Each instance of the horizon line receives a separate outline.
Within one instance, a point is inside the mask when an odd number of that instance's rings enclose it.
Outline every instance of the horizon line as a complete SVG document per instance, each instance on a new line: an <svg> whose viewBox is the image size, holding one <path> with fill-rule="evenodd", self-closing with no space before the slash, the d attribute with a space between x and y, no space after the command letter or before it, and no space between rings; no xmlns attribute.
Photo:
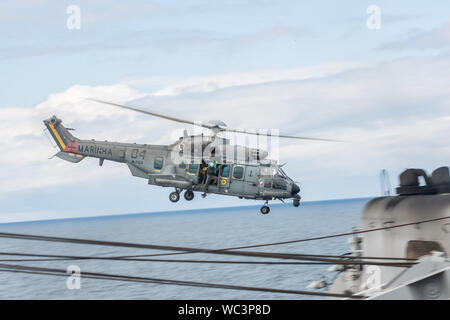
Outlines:
<svg viewBox="0 0 450 320"><path fill-rule="evenodd" d="M66 220L74 220L93 219L113 217L130 216L156 214L188 213L195 212L202 212L210 210L231 209L239 209L248 208L259 207L259 205L244 205L242 206L231 206L193 209L177 210L154 211L142 212L119 213L115 213L102 215L98 215L75 217L68 217L31 220L16 221L6 222L0 222L0 225L10 224L31 223L48 222ZM301 202L304 204L310 204L326 202L359 200L370 199L374 198L375 196L369 197L345 198L333 199L317 200L307 201ZM270 206L284 206L289 205L286 203L277 203Z"/></svg>

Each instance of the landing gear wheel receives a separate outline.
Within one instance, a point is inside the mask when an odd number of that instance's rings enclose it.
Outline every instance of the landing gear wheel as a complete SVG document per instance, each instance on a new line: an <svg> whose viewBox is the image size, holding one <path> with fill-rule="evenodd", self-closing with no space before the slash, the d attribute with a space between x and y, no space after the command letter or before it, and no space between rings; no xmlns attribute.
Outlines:
<svg viewBox="0 0 450 320"><path fill-rule="evenodd" d="M262 214L268 214L270 212L270 208L266 205L263 205L260 210Z"/></svg>
<svg viewBox="0 0 450 320"><path fill-rule="evenodd" d="M171 192L169 196L169 200L172 202L174 202L174 203L179 201L180 197L179 192L175 191L173 192Z"/></svg>
<svg viewBox="0 0 450 320"><path fill-rule="evenodd" d="M194 192L189 190L187 190L186 192L185 190L184 196L185 200L190 201L194 199Z"/></svg>
<svg viewBox="0 0 450 320"><path fill-rule="evenodd" d="M293 205L294 207L298 207L300 204L300 199L294 199L293 201Z"/></svg>

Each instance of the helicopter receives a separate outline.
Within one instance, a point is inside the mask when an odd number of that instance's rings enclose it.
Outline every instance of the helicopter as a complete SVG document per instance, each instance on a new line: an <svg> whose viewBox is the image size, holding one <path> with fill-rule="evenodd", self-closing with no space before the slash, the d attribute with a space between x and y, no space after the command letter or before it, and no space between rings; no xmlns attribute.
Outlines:
<svg viewBox="0 0 450 320"><path fill-rule="evenodd" d="M261 137L271 137L275 135L269 132L255 132L228 128L224 122L217 120L204 123L173 117L118 103L89 98L89 100L177 122L201 127L209 130L211 134L188 135L187 129L179 140L169 145L160 145L128 143L78 139L69 132L75 129L65 127L55 115L43 121L59 149L54 156L72 163L78 163L87 157L99 158L99 167L107 160L126 164L133 176L146 179L150 185L173 188L175 190L169 194L169 200L174 203L180 201L180 195L184 190L184 199L190 201L194 199L194 192L203 192L203 197L210 193L215 194L233 196L243 199L261 200L265 201L260 210L263 215L270 212L268 201L292 199L294 208L300 205L300 187L285 172L276 160L267 159L268 151L260 148L230 144L230 140L218 135L224 132L239 133ZM294 136L277 134L276 137L306 140L333 141L338 140ZM210 179L206 177L207 170L209 166L215 167Z"/></svg>

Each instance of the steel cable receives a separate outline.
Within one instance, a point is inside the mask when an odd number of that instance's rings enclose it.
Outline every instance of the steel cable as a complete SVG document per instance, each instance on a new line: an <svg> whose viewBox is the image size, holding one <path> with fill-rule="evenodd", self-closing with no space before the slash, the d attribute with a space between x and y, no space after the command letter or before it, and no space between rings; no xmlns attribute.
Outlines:
<svg viewBox="0 0 450 320"><path fill-rule="evenodd" d="M315 292L299 290L279 289L274 288L254 287L234 285L221 284L187 281L154 278L112 274L88 272L82 272L83 278L87 278L122 281L160 284L167 285L172 285L198 287L224 289L254 291L288 294L303 295L309 295L330 297L353 298L361 299L366 297L359 295L352 295L335 293ZM18 265L0 264L0 271L28 273L44 275L62 276L67 277L70 275L66 270Z"/></svg>
<svg viewBox="0 0 450 320"><path fill-rule="evenodd" d="M159 245L118 242L92 240L55 237L6 233L0 233L0 237L32 240L49 241L84 244L109 246L128 247L172 251L182 251L170 254L200 253L223 254L255 256L273 258L292 259L306 256L299 254L277 253L249 252L239 251L230 251L239 249L261 247L278 245L283 244L317 240L364 233L390 229L423 223L441 220L450 218L449 216L419 221L404 224L384 227L367 230L362 230L325 236L295 240L271 243L255 245L216 249L211 249L189 248ZM161 254L133 256L122 256L127 258L134 257L170 255L166 253L165 254ZM310 260L315 259L321 259L321 255L306 255ZM398 259L396 258L392 258L372 257L375 259Z"/></svg>
<svg viewBox="0 0 450 320"><path fill-rule="evenodd" d="M256 257L282 259L302 260L328 262L339 264L354 264L346 260L331 259L299 254L283 253L258 252L250 251L238 251L220 250L196 248L178 247L162 245L144 244L106 241L57 237L55 237L19 234L5 233L0 233L0 237L7 238L33 240L46 241L92 245L97 245L119 247L164 250L178 251L196 253L203 253L223 255L249 256ZM398 266L409 266L411 263L398 263ZM377 263L380 265L389 265L393 263Z"/></svg>
<svg viewBox="0 0 450 320"><path fill-rule="evenodd" d="M409 267L415 263L400 263L396 262L392 263L387 262L385 263L366 261L363 260L359 261L333 260L326 261L306 262L296 262L274 261L248 261L226 260L204 260L182 259L148 259L128 258L109 256L73 256L61 255L39 254L4 252L0 252L0 255L17 256L37 257L39 258L44 257L47 259L0 259L0 262L21 262L44 261L56 261L79 260L107 260L118 261L151 262L185 263L200 263L223 264L249 264L272 265L327 265L332 264L355 265L376 265L398 267ZM309 260L307 256L297 260Z"/></svg>

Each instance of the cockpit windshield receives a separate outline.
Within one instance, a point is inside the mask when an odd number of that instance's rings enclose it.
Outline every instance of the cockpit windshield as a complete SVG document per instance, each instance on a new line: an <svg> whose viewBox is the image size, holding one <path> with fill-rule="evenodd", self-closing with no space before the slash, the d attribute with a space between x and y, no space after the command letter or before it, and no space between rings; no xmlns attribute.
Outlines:
<svg viewBox="0 0 450 320"><path fill-rule="evenodd" d="M272 188L286 190L288 184L289 178L283 170L278 166L261 166L260 170L260 174L261 176L264 180L264 187L267 188Z"/></svg>
<svg viewBox="0 0 450 320"><path fill-rule="evenodd" d="M276 177L276 176L285 178L289 179L285 172L283 171L281 167L277 166L261 166L260 168L260 172L261 176L263 176Z"/></svg>
<svg viewBox="0 0 450 320"><path fill-rule="evenodd" d="M276 169L278 175L279 175L288 180L291 180L287 175L282 168L278 166Z"/></svg>

